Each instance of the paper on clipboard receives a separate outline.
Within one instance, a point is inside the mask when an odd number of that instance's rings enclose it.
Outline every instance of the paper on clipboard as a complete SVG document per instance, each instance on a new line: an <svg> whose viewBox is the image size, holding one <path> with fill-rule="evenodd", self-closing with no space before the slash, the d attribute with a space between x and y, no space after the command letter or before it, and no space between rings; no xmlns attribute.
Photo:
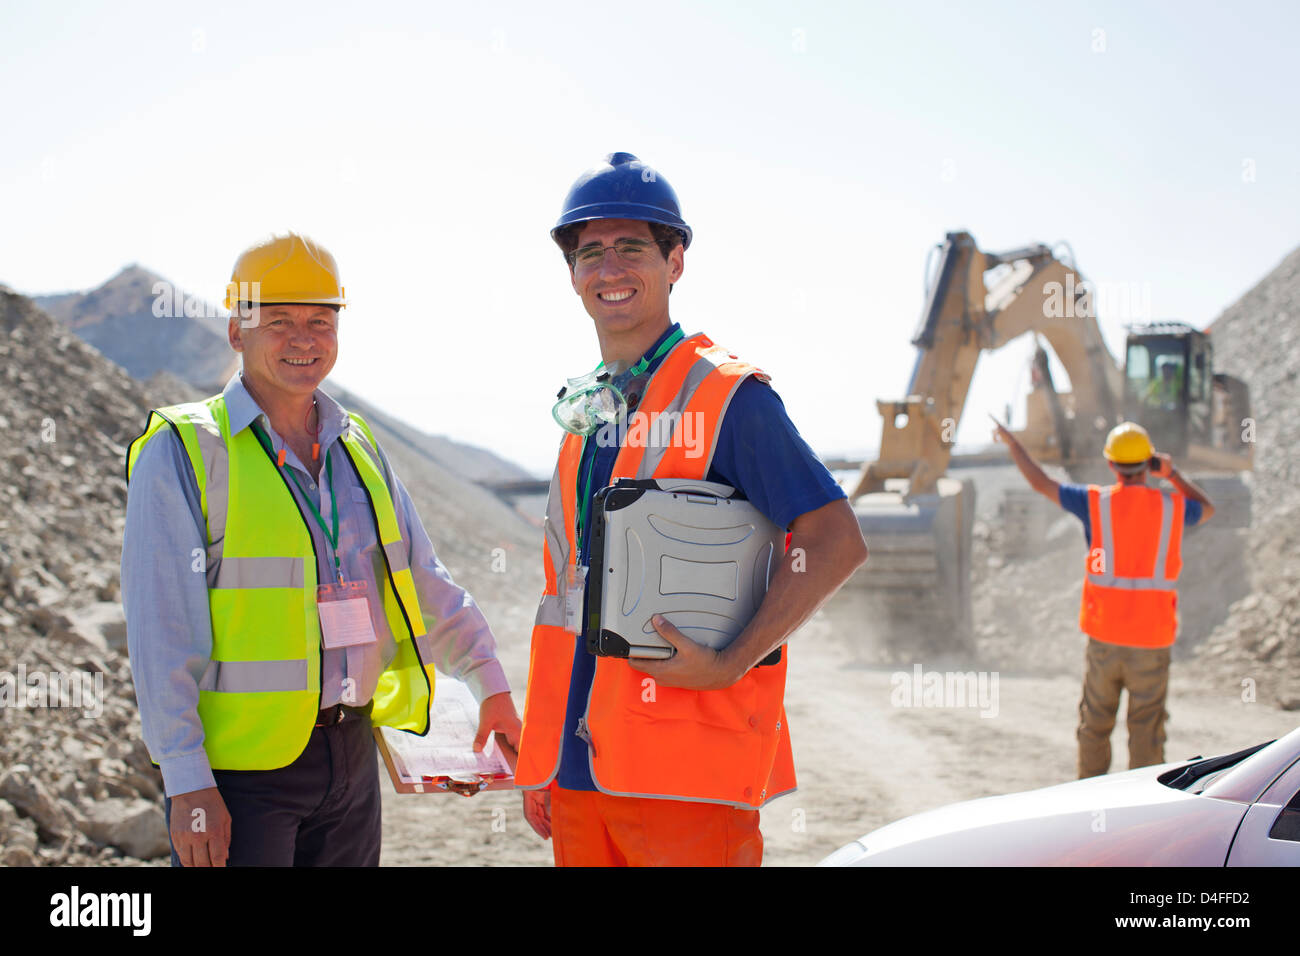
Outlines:
<svg viewBox="0 0 1300 956"><path fill-rule="evenodd" d="M512 777L512 770L501 748L495 745L494 735L490 735L483 751L476 753L472 749L478 722L479 705L465 683L439 674L437 678L428 734L424 737L387 727L375 728L391 760L396 784L415 785L418 793L422 790L421 784L428 784L441 779L475 777L495 781L507 780Z"/></svg>

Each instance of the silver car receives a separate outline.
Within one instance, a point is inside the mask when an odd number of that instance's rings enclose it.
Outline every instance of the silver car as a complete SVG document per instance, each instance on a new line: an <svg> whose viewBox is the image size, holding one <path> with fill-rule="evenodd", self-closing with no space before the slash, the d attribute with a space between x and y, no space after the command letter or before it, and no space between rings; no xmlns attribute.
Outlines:
<svg viewBox="0 0 1300 956"><path fill-rule="evenodd" d="M921 813L887 825L833 852L819 866L950 866L954 865L1059 866L1300 866L1300 731L1299 727L1282 738L1221 757L1169 763L1075 781L1028 792L972 800Z"/></svg>

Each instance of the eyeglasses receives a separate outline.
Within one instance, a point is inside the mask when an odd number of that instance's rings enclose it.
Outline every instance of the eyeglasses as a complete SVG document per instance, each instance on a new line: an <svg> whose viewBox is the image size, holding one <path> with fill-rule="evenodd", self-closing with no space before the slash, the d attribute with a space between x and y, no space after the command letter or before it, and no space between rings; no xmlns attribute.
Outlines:
<svg viewBox="0 0 1300 956"><path fill-rule="evenodd" d="M620 259L626 262L633 263L643 260L656 244L653 240L646 240L630 238L618 238L609 246L598 243L590 243L568 254L567 258L571 267L582 266L592 266L604 260L606 250L612 248Z"/></svg>

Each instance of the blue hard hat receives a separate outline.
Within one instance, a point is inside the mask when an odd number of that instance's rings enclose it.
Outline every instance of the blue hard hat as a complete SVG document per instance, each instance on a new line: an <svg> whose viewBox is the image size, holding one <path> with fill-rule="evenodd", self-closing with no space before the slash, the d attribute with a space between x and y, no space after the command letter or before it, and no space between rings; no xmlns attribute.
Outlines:
<svg viewBox="0 0 1300 956"><path fill-rule="evenodd" d="M680 205L675 192L666 180L632 154L625 152L614 152L607 156L604 163L583 173L572 186L565 200L562 213L550 236L555 239L558 231L567 225L601 219L628 219L657 223L677 229L682 235L684 248L689 247L693 232L680 215Z"/></svg>

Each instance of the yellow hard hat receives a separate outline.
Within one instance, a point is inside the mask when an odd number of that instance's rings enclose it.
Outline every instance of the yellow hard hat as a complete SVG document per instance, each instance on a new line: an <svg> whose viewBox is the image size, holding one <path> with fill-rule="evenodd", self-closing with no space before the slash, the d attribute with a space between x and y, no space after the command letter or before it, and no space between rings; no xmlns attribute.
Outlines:
<svg viewBox="0 0 1300 956"><path fill-rule="evenodd" d="M1122 422L1110 431L1107 437L1103 453L1105 458L1117 464L1139 464L1153 457L1154 449L1148 434L1142 426L1132 422Z"/></svg>
<svg viewBox="0 0 1300 956"><path fill-rule="evenodd" d="M257 304L320 304L344 307L346 303L335 260L329 252L310 238L290 232L287 236L276 236L248 248L237 259L226 290L225 307L232 312L239 301Z"/></svg>

